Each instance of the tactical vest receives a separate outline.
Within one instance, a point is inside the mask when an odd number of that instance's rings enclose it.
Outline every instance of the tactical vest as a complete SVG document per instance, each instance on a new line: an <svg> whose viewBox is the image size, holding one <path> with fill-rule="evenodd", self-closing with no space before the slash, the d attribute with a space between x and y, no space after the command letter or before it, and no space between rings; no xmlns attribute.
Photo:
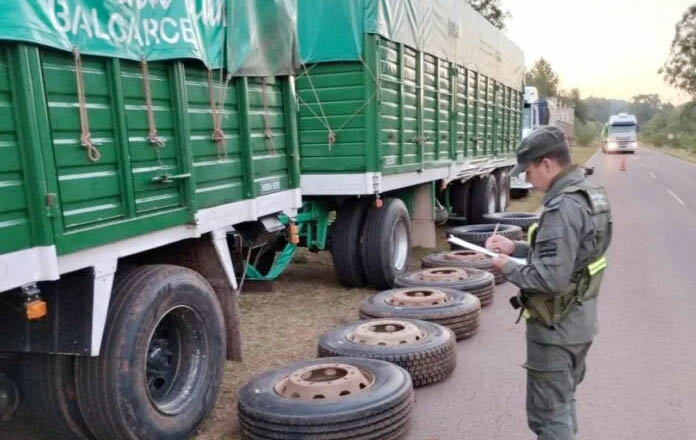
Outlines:
<svg viewBox="0 0 696 440"><path fill-rule="evenodd" d="M568 288L560 293L522 292L522 302L525 307L523 314L527 319L535 319L550 327L560 322L576 305L598 296L601 282L607 263L604 255L610 244L612 235L612 221L607 195L602 187L594 187L586 181L581 184L569 186L563 189L560 193L565 194L579 193L583 195L591 209L591 214L594 235L592 251L586 261L581 261L578 270L571 275L571 282ZM533 249L536 244L536 235L538 228L538 224L534 224L528 231L529 246Z"/></svg>

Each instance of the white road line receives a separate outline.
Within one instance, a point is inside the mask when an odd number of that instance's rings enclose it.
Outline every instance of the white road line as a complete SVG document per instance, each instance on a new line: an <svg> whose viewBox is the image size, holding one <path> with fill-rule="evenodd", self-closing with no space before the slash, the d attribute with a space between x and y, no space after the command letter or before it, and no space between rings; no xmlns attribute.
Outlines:
<svg viewBox="0 0 696 440"><path fill-rule="evenodd" d="M667 189L667 192L680 203L680 204L685 205L685 204L674 192L669 189Z"/></svg>
<svg viewBox="0 0 696 440"><path fill-rule="evenodd" d="M653 172L649 171L650 176L655 180L657 180L656 176Z"/></svg>

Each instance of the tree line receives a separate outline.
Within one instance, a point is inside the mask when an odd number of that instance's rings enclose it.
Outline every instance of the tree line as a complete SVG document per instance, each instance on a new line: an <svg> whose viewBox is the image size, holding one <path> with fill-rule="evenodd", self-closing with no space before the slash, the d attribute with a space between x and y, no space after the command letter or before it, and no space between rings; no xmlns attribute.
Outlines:
<svg viewBox="0 0 696 440"><path fill-rule="evenodd" d="M599 137L602 128L611 115L623 112L634 114L639 122L641 140L659 147L664 145L688 149L696 153L696 5L691 5L683 14L681 19L675 26L675 33L666 63L659 70L668 84L689 94L691 101L678 106L662 102L660 95L647 93L633 96L630 101L597 97L582 98L579 89L563 90L559 89L559 77L547 60L541 57L525 75L526 84L537 88L540 98L555 97L568 104L574 106L576 143L587 145L593 142ZM499 29L505 29L505 20L510 18L510 13L501 9L500 0L464 0Z"/></svg>

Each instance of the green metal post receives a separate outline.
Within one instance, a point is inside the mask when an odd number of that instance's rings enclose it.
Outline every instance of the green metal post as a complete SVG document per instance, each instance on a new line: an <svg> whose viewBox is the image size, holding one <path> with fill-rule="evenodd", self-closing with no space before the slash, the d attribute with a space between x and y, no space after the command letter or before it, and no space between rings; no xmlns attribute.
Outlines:
<svg viewBox="0 0 696 440"><path fill-rule="evenodd" d="M108 62L108 66L107 70L109 74L110 94L114 116L115 134L115 145L117 152L117 157L124 196L122 200L126 208L127 215L130 219L136 217L135 191L131 174L132 165L128 137L127 121L125 109L126 108L121 75L120 60L117 58L111 58Z"/></svg>
<svg viewBox="0 0 696 440"><path fill-rule="evenodd" d="M379 86L378 79L380 74L379 57L378 53L379 47L378 41L379 37L374 34L365 34L365 66L363 66L363 70L365 98L364 99L368 101L364 111L365 116L366 138L366 166L368 171L375 172L382 171L382 160L380 138L380 125L378 108L380 99L379 94Z"/></svg>
<svg viewBox="0 0 696 440"><path fill-rule="evenodd" d="M437 162L440 158L440 106L441 102L440 85L440 64L441 60L436 57L435 60L435 74L434 72L435 80L435 104L436 108L435 117L435 159Z"/></svg>
<svg viewBox="0 0 696 440"><path fill-rule="evenodd" d="M449 155L450 159L456 161L458 157L457 150L457 139L458 117L458 108L457 104L458 100L458 70L456 65L452 64L449 70L449 88L451 99L450 97L449 120L450 125L449 136Z"/></svg>
<svg viewBox="0 0 696 440"><path fill-rule="evenodd" d="M418 142L417 142L419 154L419 170L423 171L424 167L425 154L424 150L425 146L424 137L424 78L424 61L423 52L419 50L417 53L417 116L418 138Z"/></svg>
<svg viewBox="0 0 696 440"><path fill-rule="evenodd" d="M49 217L53 217L58 225L62 228L62 223L58 201L50 136L48 136L48 119L44 95L38 48L19 44L12 49L9 59L12 84L16 86L13 91L16 108L15 112L18 125L17 133L19 144L23 145L21 157L28 197L28 211L31 224L33 240L32 245L47 245L53 243L53 226ZM52 206L47 205L49 200L54 201ZM49 193L54 195L49 197Z"/></svg>
<svg viewBox="0 0 696 440"><path fill-rule="evenodd" d="M298 112L295 91L295 86L294 77L291 76L282 81L282 90L284 109L284 117L286 137L290 185L291 188L300 188L300 163L297 116Z"/></svg>
<svg viewBox="0 0 696 440"><path fill-rule="evenodd" d="M251 142L251 131L249 117L250 108L249 103L249 94L248 79L245 77L241 77L236 80L238 112L239 119L240 141L241 154L244 173L244 193L246 198L254 198L256 195L254 175L253 154Z"/></svg>
<svg viewBox="0 0 696 440"><path fill-rule="evenodd" d="M172 91L174 112L176 123L175 130L181 163L179 165L181 174L193 174L193 155L191 149L190 139L191 135L188 113L188 96L186 86L186 82L184 65L180 60L170 64L170 75L172 79L171 87ZM184 180L179 184L184 186L184 191L186 203L192 215L192 220L197 208L196 203L195 180L192 176Z"/></svg>
<svg viewBox="0 0 696 440"><path fill-rule="evenodd" d="M404 97L405 91L404 80L405 76L404 71L405 67L405 63L404 59L405 55L404 47L403 43L399 43L399 51L398 55L399 59L399 112L399 165L403 165L405 162L404 116Z"/></svg>

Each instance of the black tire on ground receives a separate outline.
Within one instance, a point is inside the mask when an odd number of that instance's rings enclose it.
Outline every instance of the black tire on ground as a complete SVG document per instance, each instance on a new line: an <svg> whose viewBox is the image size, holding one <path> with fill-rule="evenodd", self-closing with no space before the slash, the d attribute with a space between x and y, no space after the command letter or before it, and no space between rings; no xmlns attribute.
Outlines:
<svg viewBox="0 0 696 440"><path fill-rule="evenodd" d="M75 382L75 356L33 354L22 355L21 363L20 384L24 406L34 421L51 434L51 438L70 440L77 439L84 440L93 439L85 423L77 401Z"/></svg>
<svg viewBox="0 0 696 440"><path fill-rule="evenodd" d="M455 182L451 184L449 193L450 197L450 203L456 216L461 217L470 217L470 205L469 205L471 193L471 181L467 181L465 182Z"/></svg>
<svg viewBox="0 0 696 440"><path fill-rule="evenodd" d="M520 226L525 233L531 225L538 222L541 214L521 212L502 212L500 213L484 214L484 222L490 224L496 224L496 223Z"/></svg>
<svg viewBox="0 0 696 440"><path fill-rule="evenodd" d="M363 357L391 362L407 370L411 376L415 388L445 379L456 367L455 335L452 331L445 327L435 323L424 321L399 318L399 321L409 323L417 327L425 336L415 343L386 346L361 344L350 337L360 325L373 323L378 324L382 319L360 321L334 328L321 335L318 346L318 356L323 357L338 356Z"/></svg>
<svg viewBox="0 0 696 440"><path fill-rule="evenodd" d="M508 169L501 169L495 173L497 187L496 212L502 212L506 211L509 202L510 196L510 175Z"/></svg>
<svg viewBox="0 0 696 440"><path fill-rule="evenodd" d="M484 246L487 239L492 236L495 229L495 224L474 224L455 227L447 229L447 233L456 237L480 246ZM523 234L521 226L504 224L500 224L496 233L511 240L523 240ZM459 249L461 248L451 243L451 249Z"/></svg>
<svg viewBox="0 0 696 440"><path fill-rule="evenodd" d="M497 204L496 200L498 195L496 179L494 175L490 174L473 180L472 184L471 201L469 221L475 223L481 223L484 214L495 212Z"/></svg>
<svg viewBox="0 0 696 440"><path fill-rule="evenodd" d="M288 439L311 438L357 440L362 439L397 439L407 430L414 402L414 395L412 381L407 371L396 365L375 359L344 357L330 357L298 362L260 374L241 387L238 393L238 412L243 439ZM372 385L355 394L350 394L338 399L293 399L279 395L275 388L277 383L299 369L323 364L347 364L371 375L374 379Z"/></svg>
<svg viewBox="0 0 696 440"><path fill-rule="evenodd" d="M377 288L392 288L395 277L406 272L411 252L410 221L409 215L405 205L400 199L388 198L383 200L383 206L380 208L373 206L368 210L363 230L363 239L361 243L361 252L363 265L369 284Z"/></svg>
<svg viewBox="0 0 696 440"><path fill-rule="evenodd" d="M481 302L477 297L469 293L447 288L436 288L446 294L447 298L446 303L424 307L406 307L389 303L389 298L395 293L421 290L417 288L404 288L387 290L371 296L362 301L359 307L359 312L361 319L383 318L396 318L417 319L436 323L449 328L455 333L455 338L459 340L472 335L478 327Z"/></svg>
<svg viewBox="0 0 696 440"><path fill-rule="evenodd" d="M483 308L492 302L495 285L495 279L493 274L482 270L471 268L459 268L441 267L437 268L423 269L412 271L400 276L395 279L395 286L400 287L427 287L436 288L443 287L468 292L478 297ZM452 277L448 279L444 278L436 280L431 279L426 275L433 271L440 271L443 275L447 275L448 270L452 273ZM465 271L465 276L459 277L455 271Z"/></svg>
<svg viewBox="0 0 696 440"><path fill-rule="evenodd" d="M98 358L76 358L76 384L79 406L88 428L98 439L121 440L141 438L173 439L186 439L192 436L212 409L219 391L225 359L225 332L222 312L212 287L196 272L183 267L167 265L139 266L117 278L103 338L101 354Z"/></svg>
<svg viewBox="0 0 696 440"><path fill-rule="evenodd" d="M421 260L421 268L444 267L457 267L472 268L484 270L493 274L495 279L495 283L498 284L505 282L503 274L492 266L492 258L484 254L466 249L439 252L427 255Z"/></svg>
<svg viewBox="0 0 696 440"><path fill-rule="evenodd" d="M363 228L370 201L365 199L350 199L343 202L338 211L336 220L331 227L331 251L336 274L340 282L347 287L363 287L367 285L367 278L363 266L360 246L362 240Z"/></svg>

